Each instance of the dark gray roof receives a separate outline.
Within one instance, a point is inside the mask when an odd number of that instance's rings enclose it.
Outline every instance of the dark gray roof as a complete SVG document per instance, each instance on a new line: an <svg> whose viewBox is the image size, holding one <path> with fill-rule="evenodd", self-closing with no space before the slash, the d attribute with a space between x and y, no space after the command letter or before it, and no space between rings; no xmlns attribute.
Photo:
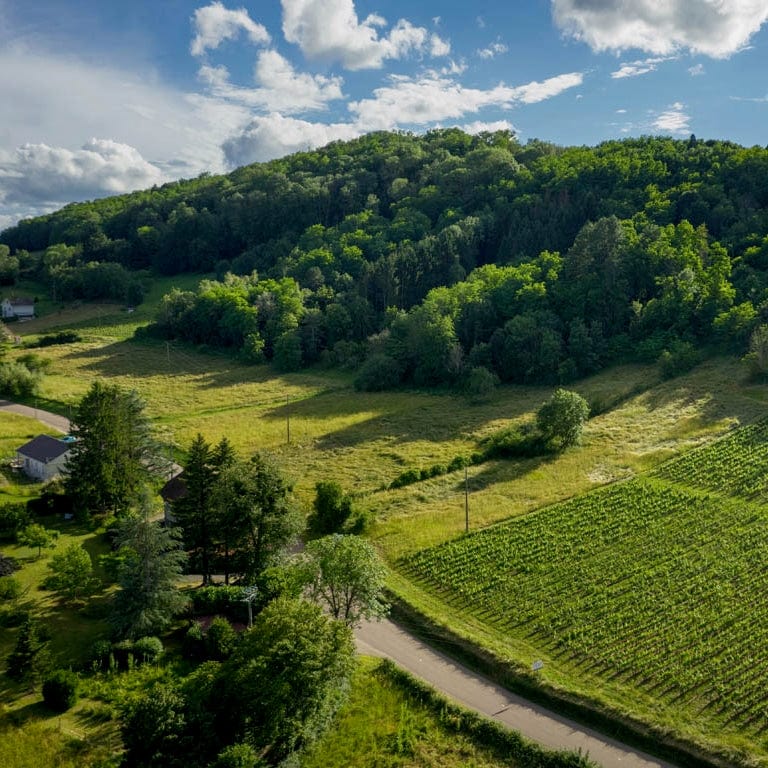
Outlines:
<svg viewBox="0 0 768 768"><path fill-rule="evenodd" d="M71 445L60 440L46 435L40 435L18 449L17 452L26 457L45 463L54 460L70 450Z"/></svg>

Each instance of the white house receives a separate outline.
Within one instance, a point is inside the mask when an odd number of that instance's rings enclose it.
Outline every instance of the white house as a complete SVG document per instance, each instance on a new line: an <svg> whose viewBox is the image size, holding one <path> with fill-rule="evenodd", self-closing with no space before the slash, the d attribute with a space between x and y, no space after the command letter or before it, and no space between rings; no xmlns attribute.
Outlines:
<svg viewBox="0 0 768 768"><path fill-rule="evenodd" d="M33 318L35 315L35 308L33 299L22 297L12 297L3 300L1 306L3 319L26 318Z"/></svg>
<svg viewBox="0 0 768 768"><path fill-rule="evenodd" d="M17 456L18 464L28 476L36 480L43 481L49 480L62 472L66 463L72 444L46 435L39 435L17 450Z"/></svg>

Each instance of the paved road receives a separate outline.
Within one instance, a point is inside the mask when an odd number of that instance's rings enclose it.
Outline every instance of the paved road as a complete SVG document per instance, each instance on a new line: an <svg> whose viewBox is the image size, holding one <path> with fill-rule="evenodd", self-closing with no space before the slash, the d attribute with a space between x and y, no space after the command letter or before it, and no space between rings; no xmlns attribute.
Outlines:
<svg viewBox="0 0 768 768"><path fill-rule="evenodd" d="M407 670L466 707L498 721L521 733L531 740L553 749L581 750L605 768L673 768L672 764L635 750L572 721L553 713L506 690L428 646L392 622L386 620L379 622L366 622L355 631L358 650L364 654L392 659L397 665Z"/></svg>
<svg viewBox="0 0 768 768"><path fill-rule="evenodd" d="M553 749L581 750L605 768L675 768L671 764L635 750L530 702L504 689L423 643L392 622L384 620L379 622L366 622L356 630L356 640L359 651L367 655L390 658L401 667L421 678L440 691L468 708L499 721L534 741ZM0 400L0 410L16 413L34 418L63 433L68 433L70 424L67 418L39 409Z"/></svg>
<svg viewBox="0 0 768 768"><path fill-rule="evenodd" d="M18 414L34 418L54 429L65 434L69 432L70 426L69 419L62 416L36 408L15 403L5 400L0 400L0 411L4 411Z"/></svg>

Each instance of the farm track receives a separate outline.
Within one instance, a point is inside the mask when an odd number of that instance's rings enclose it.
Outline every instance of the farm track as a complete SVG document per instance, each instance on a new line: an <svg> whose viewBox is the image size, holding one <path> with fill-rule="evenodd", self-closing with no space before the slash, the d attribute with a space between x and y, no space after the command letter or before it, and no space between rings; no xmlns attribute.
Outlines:
<svg viewBox="0 0 768 768"><path fill-rule="evenodd" d="M385 620L378 622L366 622L356 630L356 643L360 653L390 659L403 668L423 679L442 693L475 711L519 732L531 740L551 749L581 750L605 768L675 768L674 765L627 746L578 724L506 690L428 646L391 621ZM69 431L70 424L67 418L47 411L2 400L0 410L35 418L50 427L64 433Z"/></svg>

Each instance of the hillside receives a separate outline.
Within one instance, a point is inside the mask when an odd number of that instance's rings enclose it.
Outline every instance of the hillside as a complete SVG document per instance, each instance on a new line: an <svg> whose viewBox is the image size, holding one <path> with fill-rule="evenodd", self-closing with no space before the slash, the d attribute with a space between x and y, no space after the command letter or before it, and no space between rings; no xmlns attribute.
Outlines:
<svg viewBox="0 0 768 768"><path fill-rule="evenodd" d="M22 222L0 235L9 252L2 261L3 282L12 283L20 276L37 277L55 297L141 301L148 273L216 272L198 290L169 292L152 330L156 335L229 350L249 362L272 360L284 371L318 363L359 369L358 387L381 390L398 384L476 386L498 379L521 384L576 380L616 361L669 359L670 369L681 370L695 363L695 349L714 343L742 355L752 331L763 320L768 246L768 149L740 147L729 142L648 138L609 142L593 147L560 147L532 140L521 146L508 131L471 136L450 128L420 135L381 133L241 169L226 176L200 178L66 208L48 216Z"/></svg>

